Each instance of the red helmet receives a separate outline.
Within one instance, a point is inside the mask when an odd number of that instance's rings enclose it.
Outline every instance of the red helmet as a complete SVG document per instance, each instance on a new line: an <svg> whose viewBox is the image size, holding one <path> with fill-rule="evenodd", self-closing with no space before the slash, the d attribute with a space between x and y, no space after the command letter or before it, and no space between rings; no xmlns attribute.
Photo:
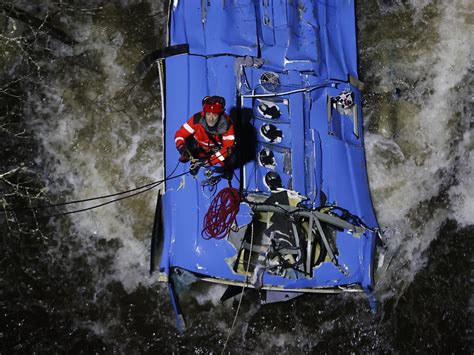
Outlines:
<svg viewBox="0 0 474 355"><path fill-rule="evenodd" d="M206 96L202 101L203 107L203 111L206 113L210 113L219 114L223 112L224 111L225 101L224 99L218 96L211 96L213 97Z"/></svg>

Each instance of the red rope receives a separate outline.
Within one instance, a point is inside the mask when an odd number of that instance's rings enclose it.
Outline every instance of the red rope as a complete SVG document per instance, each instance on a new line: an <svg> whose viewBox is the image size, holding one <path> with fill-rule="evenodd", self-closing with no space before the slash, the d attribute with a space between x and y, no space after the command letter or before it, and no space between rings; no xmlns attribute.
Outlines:
<svg viewBox="0 0 474 355"><path fill-rule="evenodd" d="M207 240L210 239L222 239L227 236L234 222L240 206L240 198L238 190L234 188L229 187L221 190L212 201L207 213L204 218L204 227L202 233L202 237Z"/></svg>

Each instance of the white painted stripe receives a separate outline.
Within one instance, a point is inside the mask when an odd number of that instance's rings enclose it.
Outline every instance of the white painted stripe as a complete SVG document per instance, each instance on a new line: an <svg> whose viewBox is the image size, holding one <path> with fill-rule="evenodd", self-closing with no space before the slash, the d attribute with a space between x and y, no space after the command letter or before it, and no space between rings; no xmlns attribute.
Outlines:
<svg viewBox="0 0 474 355"><path fill-rule="evenodd" d="M224 161L225 159L219 151L218 150L215 154L217 158L221 161Z"/></svg>
<svg viewBox="0 0 474 355"><path fill-rule="evenodd" d="M175 139L175 143L176 143L181 140L184 141L186 140L182 137L178 137Z"/></svg>
<svg viewBox="0 0 474 355"><path fill-rule="evenodd" d="M229 135L227 136L223 136L222 139L225 140L235 140L235 139L234 135Z"/></svg>
<svg viewBox="0 0 474 355"><path fill-rule="evenodd" d="M190 126L187 123L187 122L183 124L183 126L190 134L194 134L195 130Z"/></svg>

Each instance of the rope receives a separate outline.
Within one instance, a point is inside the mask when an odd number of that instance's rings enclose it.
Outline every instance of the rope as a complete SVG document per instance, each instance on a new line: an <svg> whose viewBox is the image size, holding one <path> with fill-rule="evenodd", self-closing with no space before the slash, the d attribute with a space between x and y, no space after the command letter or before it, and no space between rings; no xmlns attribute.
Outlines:
<svg viewBox="0 0 474 355"><path fill-rule="evenodd" d="M66 205L70 204L83 202L95 200L107 197L120 195L126 193L132 192L138 190L142 190L131 194L115 199L109 201L85 208L76 210L68 211L56 214L37 217L41 220L72 214L91 210L138 195L155 188L160 185L166 181L185 175L189 173L189 171L173 176L171 175L175 172L178 164L173 171L169 176L162 180L156 181L152 183L130 190L109 195L91 198L52 205L37 206L28 208L24 208L24 210L28 210L37 211L43 208L45 209L47 208ZM145 190L144 187L148 187Z"/></svg>
<svg viewBox="0 0 474 355"><path fill-rule="evenodd" d="M160 185L166 181L174 179L189 173L189 171L173 176L172 175L176 170L178 164L170 175L164 179L156 182L153 184L148 184L146 189L136 192L132 194L115 199L96 205L81 209L70 211L65 212L52 215L44 216L40 217L40 219L45 219L62 216L71 214L76 213L83 212L101 207L122 200L141 194L147 191L151 190ZM138 189L134 189L133 192ZM118 194L113 194L116 195Z"/></svg>
<svg viewBox="0 0 474 355"><path fill-rule="evenodd" d="M230 231L234 222L240 206L240 198L238 190L234 188L229 187L221 190L212 201L208 210L204 218L202 237L207 240L212 239L223 239Z"/></svg>
<svg viewBox="0 0 474 355"><path fill-rule="evenodd" d="M101 207L122 200L138 195L155 188L165 181L166 180L163 180L148 188L144 190L122 197L109 201L89 207L81 209L69 211L57 214L39 217L42 219L44 219L56 217L63 216L75 213L83 212ZM168 180L172 178L175 178L186 174L188 172L186 172L167 179Z"/></svg>
<svg viewBox="0 0 474 355"><path fill-rule="evenodd" d="M88 198L58 203L53 204L41 205L27 207L19 206L15 206L4 208L5 211L14 212L22 211L27 210L38 210L57 207L86 202L117 196L129 193L147 188L146 190L142 191L143 192L150 190L164 182L175 177L172 176L176 170L179 164L179 162L166 179L159 180L128 190L110 194ZM135 194L128 196L129 197L134 196ZM117 201L122 199L112 200ZM177 177L182 176L178 175Z"/></svg>
<svg viewBox="0 0 474 355"><path fill-rule="evenodd" d="M245 274L246 276L244 284L242 287L242 289L238 305L233 321L222 350L221 355L224 354L226 348L231 335L233 333L242 302L245 289L248 285L248 274L250 266L250 259L251 261L250 254L249 255ZM250 250L251 252L253 247L254 229L253 224L251 222L251 235Z"/></svg>

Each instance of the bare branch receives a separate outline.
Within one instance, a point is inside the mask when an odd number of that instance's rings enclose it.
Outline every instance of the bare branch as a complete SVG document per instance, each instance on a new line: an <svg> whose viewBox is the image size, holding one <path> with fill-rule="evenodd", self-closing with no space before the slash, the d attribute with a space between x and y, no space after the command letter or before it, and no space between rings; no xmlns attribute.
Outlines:
<svg viewBox="0 0 474 355"><path fill-rule="evenodd" d="M46 33L52 37L68 45L73 45L78 43L63 31L53 26L49 20L47 15L44 19L39 19L25 11L17 7L10 5L2 5L1 7L4 13L8 16L16 19L21 21L38 30L42 30L43 28Z"/></svg>

